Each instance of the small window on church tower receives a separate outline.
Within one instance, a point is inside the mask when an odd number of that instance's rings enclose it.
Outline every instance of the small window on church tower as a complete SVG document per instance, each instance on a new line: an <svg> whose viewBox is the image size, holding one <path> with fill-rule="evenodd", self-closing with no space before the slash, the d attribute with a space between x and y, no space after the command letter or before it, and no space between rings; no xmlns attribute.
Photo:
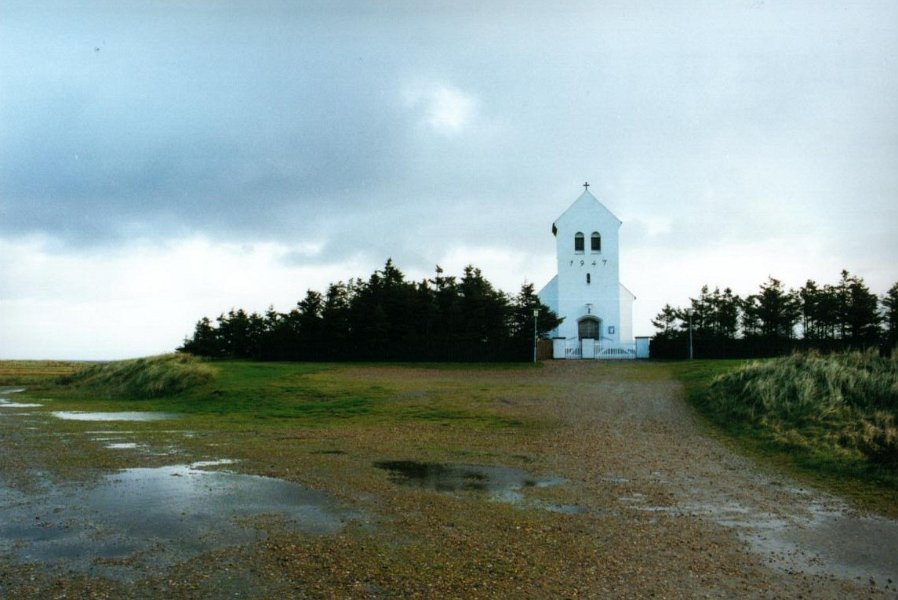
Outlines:
<svg viewBox="0 0 898 600"><path fill-rule="evenodd" d="M586 283L589 284L591 283L591 274L587 273L586 276Z"/></svg>
<svg viewBox="0 0 898 600"><path fill-rule="evenodd" d="M593 232L591 236L591 252L601 252L601 235L597 232Z"/></svg>
<svg viewBox="0 0 898 600"><path fill-rule="evenodd" d="M575 252L584 252L584 234L578 231L575 235Z"/></svg>

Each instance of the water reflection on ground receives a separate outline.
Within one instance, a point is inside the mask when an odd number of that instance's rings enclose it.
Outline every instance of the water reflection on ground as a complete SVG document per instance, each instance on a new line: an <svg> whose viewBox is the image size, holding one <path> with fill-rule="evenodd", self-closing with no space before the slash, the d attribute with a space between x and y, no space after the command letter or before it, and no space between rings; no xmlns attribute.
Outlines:
<svg viewBox="0 0 898 600"><path fill-rule="evenodd" d="M13 402L3 398L0 398L0 409L7 408L33 408L43 406L39 403L27 403Z"/></svg>
<svg viewBox="0 0 898 600"><path fill-rule="evenodd" d="M444 493L465 492L477 492L485 494L494 501L543 509L553 512L568 513L582 513L587 511L581 507L549 503L527 497L524 493L524 488L549 487L563 484L566 480L556 477L536 477L523 470L504 466L431 463L412 461L379 461L374 463L376 467L388 471L390 480L400 485L429 489Z"/></svg>
<svg viewBox="0 0 898 600"><path fill-rule="evenodd" d="M18 562L56 563L61 568L129 578L134 568L166 566L207 550L256 540L265 534L246 523L246 518L268 515L299 532L312 535L334 533L355 516L342 509L325 493L282 480L206 469L222 465L218 462L128 469L108 476L92 487L72 485L48 486L41 494L26 496L13 489L0 487L0 556L6 555Z"/></svg>
<svg viewBox="0 0 898 600"><path fill-rule="evenodd" d="M93 412L71 411L55 411L51 413L54 417L64 420L81 421L122 421L145 422L177 419L180 415L176 413L140 411L112 412Z"/></svg>
<svg viewBox="0 0 898 600"><path fill-rule="evenodd" d="M788 573L798 572L821 575L831 575L868 582L884 588L898 580L898 522L886 518L856 514L841 500L829 497L824 501L815 501L806 497L805 512L794 514L783 514L775 510L763 511L747 506L732 498L695 489L696 497L671 506L648 506L640 493L620 498L625 503L640 511L660 513L678 517L707 518L722 526L734 529L752 550L763 556L767 565ZM809 493L797 488L785 491L799 498Z"/></svg>
<svg viewBox="0 0 898 600"><path fill-rule="evenodd" d="M5 387L0 387L0 409L7 408L33 408L42 406L42 404L36 403L22 403L9 400L8 395L20 393L25 391L25 388Z"/></svg>

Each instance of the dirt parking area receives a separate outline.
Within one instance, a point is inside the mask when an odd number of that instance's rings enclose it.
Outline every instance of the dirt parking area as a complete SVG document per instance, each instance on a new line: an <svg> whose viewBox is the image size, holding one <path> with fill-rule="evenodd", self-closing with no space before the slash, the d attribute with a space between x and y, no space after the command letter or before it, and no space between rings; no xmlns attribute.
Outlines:
<svg viewBox="0 0 898 600"><path fill-rule="evenodd" d="M345 426L304 427L300 424L224 420L216 429L176 416L141 421L65 419L74 407L13 390L0 391L0 598L270 598L515 598L898 598L898 522L857 511L844 500L804 486L737 454L715 438L684 400L682 388L662 363L547 362L540 369L433 369L405 367L348 367L338 370L341 380L395 391L395 402L448 394L497 413L508 426L485 426L460 420L348 421ZM334 386L334 372L309 375Z"/></svg>

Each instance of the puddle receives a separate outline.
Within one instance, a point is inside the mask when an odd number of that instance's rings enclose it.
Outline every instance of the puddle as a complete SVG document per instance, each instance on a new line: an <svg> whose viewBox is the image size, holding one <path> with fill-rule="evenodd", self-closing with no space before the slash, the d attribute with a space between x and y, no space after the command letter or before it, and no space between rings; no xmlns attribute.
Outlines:
<svg viewBox="0 0 898 600"><path fill-rule="evenodd" d="M627 478L615 476L606 476L598 478L603 482L615 485L623 485L629 483L630 480Z"/></svg>
<svg viewBox="0 0 898 600"><path fill-rule="evenodd" d="M6 398L5 395L20 393L25 391L25 388L5 387L0 387L0 409L7 408L33 408L42 406L42 404L34 403L27 403L13 402Z"/></svg>
<svg viewBox="0 0 898 600"><path fill-rule="evenodd" d="M250 542L264 538L264 532L247 524L247 518L272 515L286 527L310 535L332 534L340 530L346 521L358 516L341 509L328 494L282 480L223 471L205 470L208 466L219 466L227 461L214 461L154 468L127 469L108 476L92 487L66 485L50 487L37 496L25 496L16 491L0 486L0 554L8 554L16 561L26 563L53 563L65 569L130 579L138 568L169 566L205 551L225 546ZM118 566L111 566L99 559L117 559Z"/></svg>
<svg viewBox="0 0 898 600"><path fill-rule="evenodd" d="M113 442L105 445L105 448L110 449L138 449L138 444L134 442Z"/></svg>
<svg viewBox="0 0 898 600"><path fill-rule="evenodd" d="M177 413L155 412L141 412L137 411L127 412L91 412L69 411L55 411L50 413L55 417L65 420L82 421L121 421L144 422L167 420L175 419L181 416Z"/></svg>
<svg viewBox="0 0 898 600"><path fill-rule="evenodd" d="M711 500L684 502L674 506L649 506L642 495L634 494L629 497L620 497L621 501L640 511L664 514L671 516L707 518L724 527L734 529L739 537L755 552L764 557L767 565L787 573L801 572L810 574L835 576L867 582L884 587L898 579L898 522L878 517L863 517L854 515L840 505L835 509L813 501L805 505L807 514L786 516L751 509L735 501L722 498ZM796 496L807 495L802 490L796 490Z"/></svg>
<svg viewBox="0 0 898 600"><path fill-rule="evenodd" d="M767 564L785 571L797 570L814 574L833 574L848 579L859 579L865 582L874 582L881 587L889 585L898 578L898 523L884 518L851 516L843 514L838 516L828 515L816 515L812 522L802 524L775 522L769 524L760 522L754 527L742 530L739 535L757 552L767 555Z"/></svg>
<svg viewBox="0 0 898 600"><path fill-rule="evenodd" d="M5 408L29 408L40 407L44 405L37 403L27 403L11 402L8 400L0 398L0 409Z"/></svg>
<svg viewBox="0 0 898 600"><path fill-rule="evenodd" d="M557 477L539 478L533 476L524 470L501 466L427 463L412 461L377 461L374 466L389 472L389 479L396 484L438 491L443 493L472 492L485 494L493 501L539 508L552 512L571 514L585 513L586 509L578 506L553 504L534 499L527 499L523 491L526 488L555 486L563 484L565 480Z"/></svg>

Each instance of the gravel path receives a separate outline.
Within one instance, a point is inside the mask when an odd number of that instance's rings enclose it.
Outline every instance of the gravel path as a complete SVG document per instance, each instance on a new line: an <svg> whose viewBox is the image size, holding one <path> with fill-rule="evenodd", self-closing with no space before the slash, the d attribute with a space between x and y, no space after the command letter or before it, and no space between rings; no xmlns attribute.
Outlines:
<svg viewBox="0 0 898 600"><path fill-rule="evenodd" d="M548 363L547 369L566 379L577 379L554 405L553 412L565 421L569 433L559 443L557 461L580 462L579 476L595 490L596 486L614 489L608 505L615 506L623 523L638 527L681 527L691 544L701 545L712 539L720 546L708 549L717 559L717 571L700 575L703 580L721 584L720 595L832 598L861 597L898 597L898 521L858 513L842 500L766 470L734 453L709 434L707 427L683 399L681 385L660 374L654 381L646 381L640 365L609 365L582 363ZM692 549L682 554L684 569L691 569ZM658 516L647 522L639 513ZM670 590L671 595L680 595L684 590Z"/></svg>
<svg viewBox="0 0 898 600"><path fill-rule="evenodd" d="M521 428L454 428L423 422L311 429L238 430L195 434L171 424L97 433L97 427L52 419L52 406L0 408L0 597L151 598L279 598L458 598L898 598L898 522L857 512L840 499L800 485L741 457L716 440L684 400L682 389L663 364L630 363L548 362L540 369L416 369L364 367L339 376L381 388L402 382L401 398L418 399L459 389L504 417L548 424ZM274 521L249 523L259 534L190 552L169 525L164 542L141 548L137 535L119 531L129 552L117 557L115 544L106 544L107 555L93 561L72 550L73 558L46 564L22 559L40 545L26 531L60 525L80 534L69 545L127 525L127 512L105 522L101 513L78 505L106 490L117 494L122 480L141 469L171 469L171 476L196 478L191 494L238 479L229 475L211 480L191 468L164 466L216 459L236 459L211 468L287 480L327 495L344 529L311 535ZM454 478L504 476L513 488L502 490L500 483L456 489L400 485L375 463L386 459L478 465L473 474L449 469ZM192 519L190 508L160 520ZM133 520L147 521L147 506ZM87 455L103 464L91 468Z"/></svg>

